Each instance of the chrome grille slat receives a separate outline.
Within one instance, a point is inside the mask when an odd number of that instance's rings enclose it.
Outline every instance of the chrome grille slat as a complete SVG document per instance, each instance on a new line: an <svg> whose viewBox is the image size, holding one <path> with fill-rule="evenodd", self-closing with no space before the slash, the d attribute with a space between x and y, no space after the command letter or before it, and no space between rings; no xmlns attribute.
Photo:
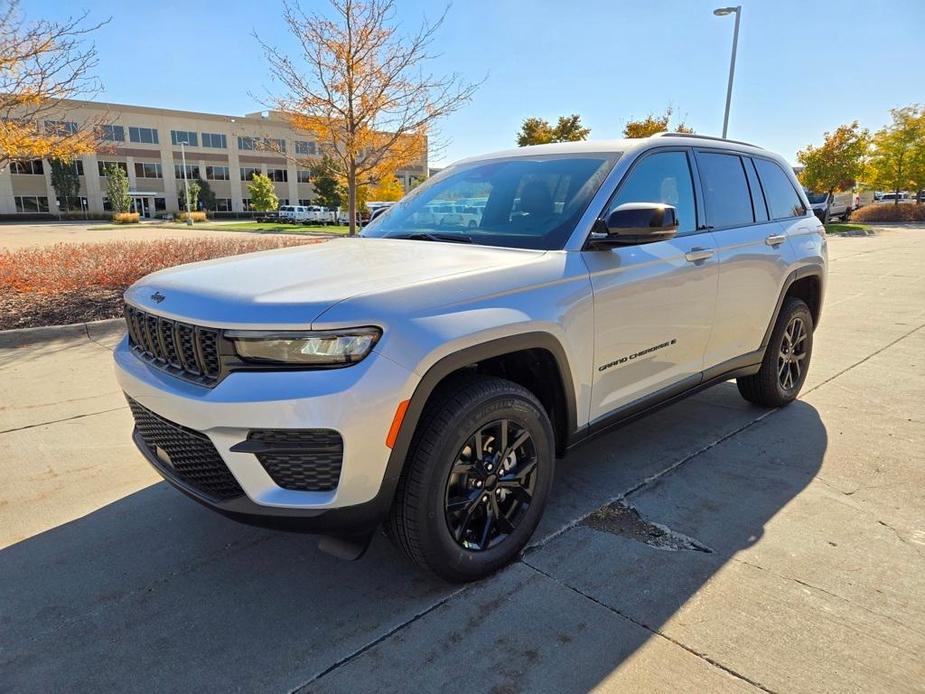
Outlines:
<svg viewBox="0 0 925 694"><path fill-rule="evenodd" d="M212 386L219 380L222 374L220 351L221 334L218 330L198 327L146 312L126 304L124 313L131 347L140 358L177 376L201 385Z"/></svg>

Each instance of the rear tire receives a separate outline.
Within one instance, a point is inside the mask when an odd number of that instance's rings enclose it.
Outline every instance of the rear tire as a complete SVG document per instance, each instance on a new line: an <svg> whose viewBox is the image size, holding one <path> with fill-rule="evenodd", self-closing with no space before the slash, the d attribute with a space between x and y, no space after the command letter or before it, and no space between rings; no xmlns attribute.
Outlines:
<svg viewBox="0 0 925 694"><path fill-rule="evenodd" d="M486 577L517 558L533 534L544 509L552 485L555 458L553 430L545 410L532 392L515 383L496 377L468 375L449 381L432 397L415 434L386 523L386 531L391 540L418 565L450 582L468 582Z"/></svg>
<svg viewBox="0 0 925 694"><path fill-rule="evenodd" d="M738 390L744 399L764 407L781 407L793 401L797 396L805 380L811 358L813 339L813 329L812 314L804 301L795 297L786 297L764 355L760 370L755 374L737 379Z"/></svg>

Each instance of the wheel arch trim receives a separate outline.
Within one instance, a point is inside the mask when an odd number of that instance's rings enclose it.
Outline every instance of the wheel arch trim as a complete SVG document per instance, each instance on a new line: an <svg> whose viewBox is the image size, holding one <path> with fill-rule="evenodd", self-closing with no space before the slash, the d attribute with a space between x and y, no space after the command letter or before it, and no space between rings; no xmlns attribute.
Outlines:
<svg viewBox="0 0 925 694"><path fill-rule="evenodd" d="M475 363L514 352L536 349L548 351L557 365L564 394L566 415L566 437L571 436L577 429L577 403L571 371L565 349L559 340L549 332L533 331L494 339L456 351L440 359L428 369L417 385L411 397L397 437L388 460L379 496L387 499L390 505L416 430L430 396L447 376Z"/></svg>

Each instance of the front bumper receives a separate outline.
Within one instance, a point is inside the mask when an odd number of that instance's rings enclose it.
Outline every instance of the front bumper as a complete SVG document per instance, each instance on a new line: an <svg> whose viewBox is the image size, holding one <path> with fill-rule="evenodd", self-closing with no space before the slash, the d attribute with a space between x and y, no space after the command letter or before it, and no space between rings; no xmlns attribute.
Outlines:
<svg viewBox="0 0 925 694"><path fill-rule="evenodd" d="M178 379L135 356L124 338L115 351L117 381L128 396L164 419L207 436L245 495L219 501L182 481L142 441L136 430L134 438L144 456L167 481L189 496L215 510L245 522L325 533L374 528L389 506L393 485L384 483L391 451L385 441L398 403L411 397L418 376L375 352L354 367L323 371L233 372L212 389ZM338 486L330 491L294 491L278 486L253 454L230 450L255 429L305 429L309 428L334 429L343 437L343 458Z"/></svg>

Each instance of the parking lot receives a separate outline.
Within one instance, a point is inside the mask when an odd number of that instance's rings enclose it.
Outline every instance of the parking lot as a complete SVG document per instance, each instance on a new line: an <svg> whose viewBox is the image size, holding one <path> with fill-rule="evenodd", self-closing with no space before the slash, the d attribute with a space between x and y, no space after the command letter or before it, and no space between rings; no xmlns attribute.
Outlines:
<svg viewBox="0 0 925 694"><path fill-rule="evenodd" d="M543 692L624 691L925 692L925 231L893 228L869 236L832 238L830 280L809 376L799 402L773 412L748 405L728 382L580 447L559 463L551 505L523 560L479 585L449 586L419 572L379 536L360 562L342 562L319 552L313 538L241 526L205 510L161 482L130 442L131 417L113 376L109 353L120 328L77 328L53 341L0 335L0 658L0 691L100 691Z"/></svg>

